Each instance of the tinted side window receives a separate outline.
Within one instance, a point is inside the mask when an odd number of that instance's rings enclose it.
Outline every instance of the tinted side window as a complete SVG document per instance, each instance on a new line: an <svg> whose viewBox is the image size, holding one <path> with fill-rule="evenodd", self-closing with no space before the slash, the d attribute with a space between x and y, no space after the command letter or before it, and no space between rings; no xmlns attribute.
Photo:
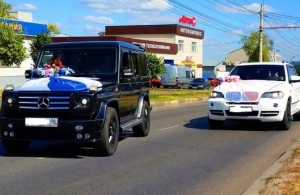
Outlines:
<svg viewBox="0 0 300 195"><path fill-rule="evenodd" d="M132 66L133 72L134 70L135 75L141 75L139 74L138 59L138 55L136 53L132 53L131 56Z"/></svg>
<svg viewBox="0 0 300 195"><path fill-rule="evenodd" d="M138 56L138 67L137 67L141 76L147 76L147 66L146 57L145 53L139 53Z"/></svg>
<svg viewBox="0 0 300 195"><path fill-rule="evenodd" d="M295 70L292 66L287 66L287 68L289 80L291 79L291 76L297 76L297 74Z"/></svg>

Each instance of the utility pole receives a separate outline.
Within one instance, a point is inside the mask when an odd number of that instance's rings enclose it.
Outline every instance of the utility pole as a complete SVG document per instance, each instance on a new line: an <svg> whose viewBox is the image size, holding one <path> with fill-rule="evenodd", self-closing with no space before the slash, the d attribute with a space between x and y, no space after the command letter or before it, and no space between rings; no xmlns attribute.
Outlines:
<svg viewBox="0 0 300 195"><path fill-rule="evenodd" d="M262 53L263 47L263 11L264 13L263 8L263 4L261 4L260 19L259 35L259 62L262 62L262 57L263 51Z"/></svg>

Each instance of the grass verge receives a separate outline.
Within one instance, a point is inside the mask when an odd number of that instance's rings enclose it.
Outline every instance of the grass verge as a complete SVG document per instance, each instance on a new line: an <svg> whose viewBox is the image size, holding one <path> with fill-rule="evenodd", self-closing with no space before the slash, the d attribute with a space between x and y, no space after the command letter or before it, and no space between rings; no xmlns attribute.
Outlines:
<svg viewBox="0 0 300 195"><path fill-rule="evenodd" d="M191 98L199 98L208 97L211 91L212 90L199 90L193 89L195 90L189 89L168 89L154 88L150 90L150 99L152 102L161 101L169 101L182 99Z"/></svg>

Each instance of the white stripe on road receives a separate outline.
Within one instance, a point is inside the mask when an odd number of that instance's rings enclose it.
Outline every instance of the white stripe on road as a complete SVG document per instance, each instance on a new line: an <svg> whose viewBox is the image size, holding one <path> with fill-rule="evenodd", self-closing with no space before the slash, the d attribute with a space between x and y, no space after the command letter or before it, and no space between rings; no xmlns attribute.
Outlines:
<svg viewBox="0 0 300 195"><path fill-rule="evenodd" d="M177 125L178 126L173 126L161 129L158 130L162 131L166 130L171 129L179 126Z"/></svg>

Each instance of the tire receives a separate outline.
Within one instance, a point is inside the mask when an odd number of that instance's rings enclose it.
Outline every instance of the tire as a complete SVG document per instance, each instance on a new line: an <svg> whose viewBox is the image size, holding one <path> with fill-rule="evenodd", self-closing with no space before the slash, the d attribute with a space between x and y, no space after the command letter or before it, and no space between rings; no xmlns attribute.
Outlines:
<svg viewBox="0 0 300 195"><path fill-rule="evenodd" d="M93 149L94 149L94 153L98 156L109 156L113 155L116 151L119 139L119 122L117 113L115 109L111 107L107 107L104 125L103 124L103 128L100 132L100 141L95 143Z"/></svg>
<svg viewBox="0 0 300 195"><path fill-rule="evenodd" d="M212 129L221 129L223 127L224 121L217 120L213 120L208 117L208 121L209 125L211 128Z"/></svg>
<svg viewBox="0 0 300 195"><path fill-rule="evenodd" d="M288 101L286 105L286 108L284 114L283 120L280 123L279 121L279 126L278 124L280 130L289 130L291 125L291 108L290 101Z"/></svg>
<svg viewBox="0 0 300 195"><path fill-rule="evenodd" d="M25 153L30 145L30 141L16 140L9 140L3 139L2 142L3 147L10 153Z"/></svg>
<svg viewBox="0 0 300 195"><path fill-rule="evenodd" d="M149 134L150 126L150 114L149 105L147 101L144 101L143 104L141 116L142 118L142 123L137 125L132 128L134 136L139 137L145 137Z"/></svg>

